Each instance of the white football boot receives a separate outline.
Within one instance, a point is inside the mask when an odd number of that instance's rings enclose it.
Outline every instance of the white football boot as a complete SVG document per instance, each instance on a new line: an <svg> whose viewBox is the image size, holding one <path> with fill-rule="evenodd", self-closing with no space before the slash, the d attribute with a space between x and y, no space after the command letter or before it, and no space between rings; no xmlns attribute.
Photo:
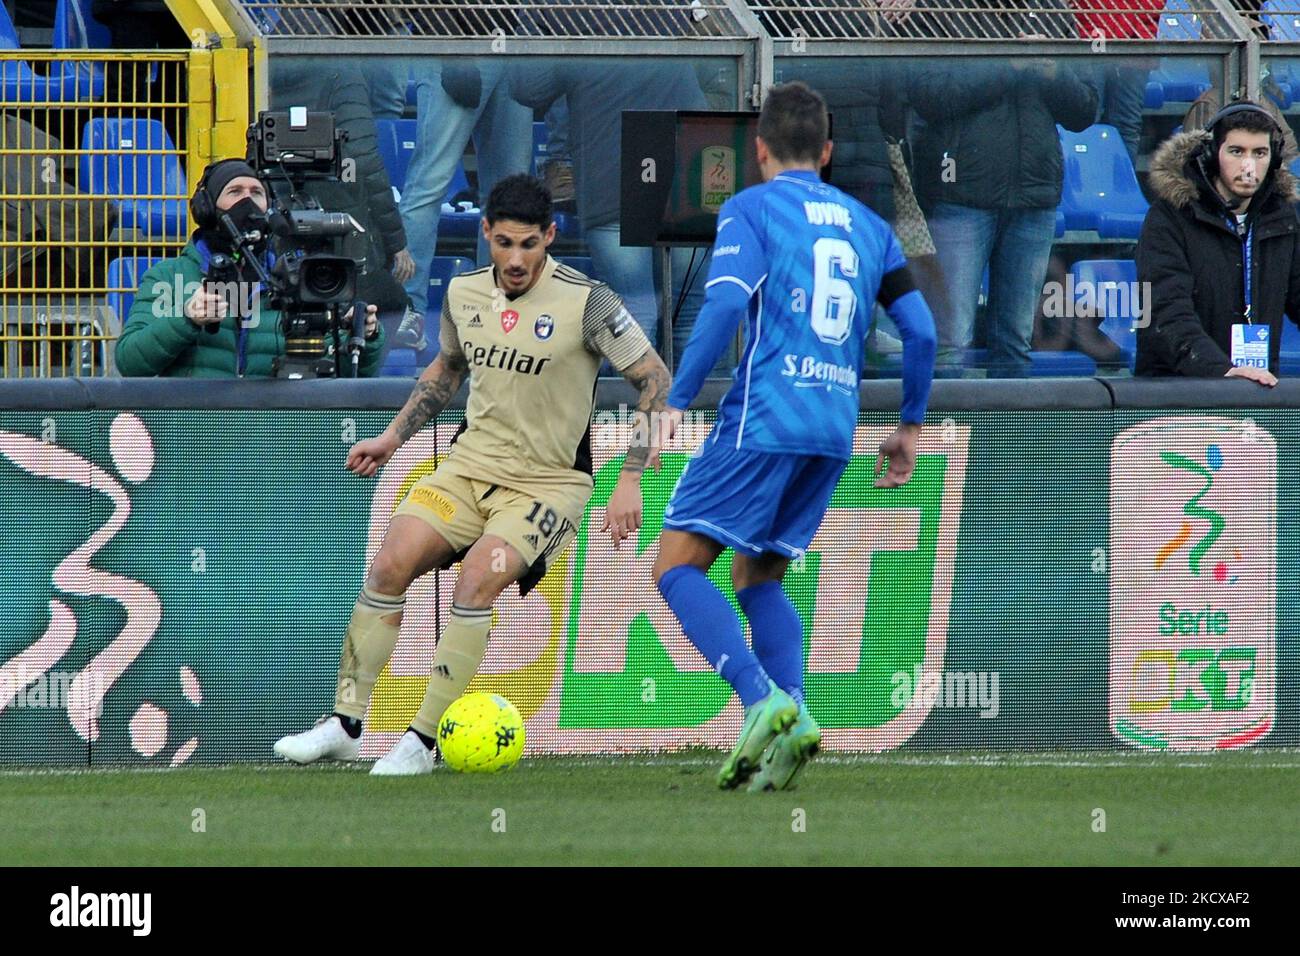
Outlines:
<svg viewBox="0 0 1300 956"><path fill-rule="evenodd" d="M432 773L435 762L434 752L428 749L414 732L407 730L387 755L376 761L371 770L371 775L416 775Z"/></svg>
<svg viewBox="0 0 1300 956"><path fill-rule="evenodd" d="M359 739L354 739L347 734L337 716L331 714L319 719L311 730L283 737L272 747L276 754L290 761L300 764L307 764L323 759L343 761L355 761L359 755Z"/></svg>

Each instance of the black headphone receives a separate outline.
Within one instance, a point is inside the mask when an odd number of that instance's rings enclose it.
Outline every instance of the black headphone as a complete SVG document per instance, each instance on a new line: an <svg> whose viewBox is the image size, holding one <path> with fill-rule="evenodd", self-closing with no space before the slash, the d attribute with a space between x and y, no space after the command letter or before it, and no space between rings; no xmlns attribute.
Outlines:
<svg viewBox="0 0 1300 956"><path fill-rule="evenodd" d="M197 225L201 228L214 228L217 223L217 208L215 200L208 194L207 185L213 172L225 165L231 163L246 163L244 159L230 158L214 163L205 170L189 203L190 212Z"/></svg>
<svg viewBox="0 0 1300 956"><path fill-rule="evenodd" d="M1218 157L1213 135L1214 129L1220 122L1233 115L1248 112L1258 113L1267 119L1270 127L1270 164L1267 175L1271 175L1281 166L1285 144L1284 136L1277 120L1267 109L1253 102L1236 102L1223 107L1205 124L1204 130L1211 133L1211 139L1203 148L1202 156L1205 170L1211 181L1218 175Z"/></svg>

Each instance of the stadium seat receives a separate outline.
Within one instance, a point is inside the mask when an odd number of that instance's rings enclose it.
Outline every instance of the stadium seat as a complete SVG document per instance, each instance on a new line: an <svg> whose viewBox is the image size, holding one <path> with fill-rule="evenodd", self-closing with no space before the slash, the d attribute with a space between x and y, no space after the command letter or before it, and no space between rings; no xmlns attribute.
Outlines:
<svg viewBox="0 0 1300 956"><path fill-rule="evenodd" d="M549 132L545 122L533 122L533 149L532 172L533 176L541 176L541 171L546 162Z"/></svg>
<svg viewBox="0 0 1300 956"><path fill-rule="evenodd" d="M424 367L420 362L417 353L410 348L389 348L379 374L384 377L418 377Z"/></svg>
<svg viewBox="0 0 1300 956"><path fill-rule="evenodd" d="M1270 39L1276 41L1300 41L1300 12L1294 0L1264 0L1260 8L1262 22L1268 27Z"/></svg>
<svg viewBox="0 0 1300 956"><path fill-rule="evenodd" d="M1282 322L1279 361L1279 373L1284 376L1300 376L1300 328L1289 317L1284 315Z"/></svg>
<svg viewBox="0 0 1300 956"><path fill-rule="evenodd" d="M1074 297L1076 302L1089 300L1101 313L1100 331L1119 346L1130 368L1134 367L1136 348L1136 334L1135 323L1139 320L1140 298L1136 293L1137 285L1136 267L1134 260L1080 260L1072 266L1070 272L1074 287Z"/></svg>
<svg viewBox="0 0 1300 956"><path fill-rule="evenodd" d="M106 296L106 304L117 317L121 326L125 323L139 285L140 277L154 264L161 260L157 258L141 257L127 257L115 259L109 263L106 281L109 290ZM116 291L120 288L126 291Z"/></svg>
<svg viewBox="0 0 1300 956"><path fill-rule="evenodd" d="M1160 68L1150 74L1149 81L1158 84L1162 90L1162 102L1192 102L1211 87L1208 69L1204 64L1190 63L1181 57L1163 58ZM1200 16L1192 11L1186 0L1169 0L1161 14L1157 30L1157 40L1174 41L1197 40L1201 38L1203 25Z"/></svg>
<svg viewBox="0 0 1300 956"><path fill-rule="evenodd" d="M1095 361L1083 353L1072 350L1049 351L1045 350L1032 350L1030 354L1031 363L1030 374L1034 377L1090 377L1096 375L1097 367Z"/></svg>
<svg viewBox="0 0 1300 956"><path fill-rule="evenodd" d="M52 46L56 49L112 49L112 42L109 28L92 17L92 0L58 0L55 12Z"/></svg>
<svg viewBox="0 0 1300 956"><path fill-rule="evenodd" d="M429 285L427 295L426 320L426 337L428 341L427 347L416 355L417 361L424 365L431 361L439 350L438 335L438 318L447 286L451 279L463 272L474 269L474 263L468 258L443 256L434 258L431 264Z"/></svg>
<svg viewBox="0 0 1300 956"><path fill-rule="evenodd" d="M463 257L437 256L432 260L429 284L427 314L434 315L439 312L446 287L450 280L461 273L474 269L474 264L470 259Z"/></svg>
<svg viewBox="0 0 1300 956"><path fill-rule="evenodd" d="M1157 110L1163 107L1165 100L1163 86L1156 80L1149 79L1146 85L1144 97L1144 108L1150 110Z"/></svg>
<svg viewBox="0 0 1300 956"><path fill-rule="evenodd" d="M466 212L462 211L450 212L444 209L440 217L439 235L467 238L476 238L481 217L478 211ZM457 166L444 203L454 204L457 197L474 201L463 163Z"/></svg>
<svg viewBox="0 0 1300 956"><path fill-rule="evenodd" d="M119 209L118 228L139 230L147 240L176 240L184 238L188 230L186 176L169 135L159 121L139 118L101 118L90 119L83 131L81 146L80 181L82 190L95 195L129 196L140 194L174 198L120 198L116 200ZM160 150L168 152L142 152L132 155L132 150Z"/></svg>
<svg viewBox="0 0 1300 956"><path fill-rule="evenodd" d="M559 263L566 265L580 272L589 277L594 278L594 267L592 258L585 256L561 256L556 258Z"/></svg>
<svg viewBox="0 0 1300 956"><path fill-rule="evenodd" d="M28 62L20 60L6 60L0 63L0 96L10 103L71 102L101 98L104 90L103 68L94 64L70 61L50 61L48 74L36 74ZM17 33L5 7L0 4L0 49L20 50Z"/></svg>
<svg viewBox="0 0 1300 956"><path fill-rule="evenodd" d="M1065 172L1060 211L1064 216L1066 230L1096 231L1103 238L1137 238L1149 205L1141 193L1130 157L1115 127L1102 124L1095 124L1081 133L1072 133L1058 126L1064 157Z"/></svg>
<svg viewBox="0 0 1300 956"><path fill-rule="evenodd" d="M416 132L416 121L412 119L378 119L375 121L378 137L379 151L392 186L400 193L404 190L411 159L415 152Z"/></svg>

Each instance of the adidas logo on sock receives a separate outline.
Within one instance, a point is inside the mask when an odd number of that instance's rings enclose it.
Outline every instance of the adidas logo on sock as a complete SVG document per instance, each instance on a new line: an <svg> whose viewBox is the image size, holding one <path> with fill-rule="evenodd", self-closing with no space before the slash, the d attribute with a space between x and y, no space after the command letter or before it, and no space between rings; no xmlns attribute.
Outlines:
<svg viewBox="0 0 1300 956"><path fill-rule="evenodd" d="M449 669L446 665L438 665L433 668L433 673L445 679L450 679L451 675Z"/></svg>

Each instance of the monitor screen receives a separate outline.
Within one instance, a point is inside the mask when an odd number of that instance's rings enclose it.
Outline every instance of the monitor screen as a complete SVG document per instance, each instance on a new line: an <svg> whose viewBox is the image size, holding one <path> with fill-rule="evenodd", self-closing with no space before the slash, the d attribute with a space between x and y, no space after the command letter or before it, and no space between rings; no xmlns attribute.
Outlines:
<svg viewBox="0 0 1300 956"><path fill-rule="evenodd" d="M759 113L753 112L698 111L623 111L623 131L621 237L623 245L710 245L714 241L718 211L738 191L763 182L755 148ZM822 171L823 178L829 177L829 166Z"/></svg>

